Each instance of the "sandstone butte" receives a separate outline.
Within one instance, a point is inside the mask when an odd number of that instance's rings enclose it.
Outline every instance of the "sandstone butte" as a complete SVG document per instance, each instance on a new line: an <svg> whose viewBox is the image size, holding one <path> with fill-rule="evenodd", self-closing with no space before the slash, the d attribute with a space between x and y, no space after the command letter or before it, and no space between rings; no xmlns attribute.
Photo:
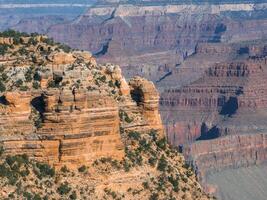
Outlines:
<svg viewBox="0 0 267 200"><path fill-rule="evenodd" d="M74 198L85 199L209 199L197 182L192 168L186 165L182 156L166 144L165 135L158 109L159 95L152 82L139 77L133 77L128 84L122 75L119 67L111 64L98 65L95 60L89 52L73 50L66 46L56 43L44 36L31 35L23 36L16 32L10 37L4 36L0 38L1 53L0 58L0 144L3 150L1 167L11 173L13 169L11 164L18 161L10 162L10 156L26 155L33 162L38 162L33 169L24 166L29 172L31 178L25 177L20 182L20 188L25 188L36 195L48 195L48 199ZM38 186L38 180L34 179L39 163L47 163L55 168L57 175L52 184L44 189ZM0 197L6 198L12 195L20 200L20 193L4 181L0 179L1 190ZM57 186L66 182L77 189L72 189L72 196L68 196ZM82 174L74 173L70 174L68 169L76 171L86 167L87 172ZM63 172L68 174L62 177ZM6 179L10 182L10 177Z"/></svg>

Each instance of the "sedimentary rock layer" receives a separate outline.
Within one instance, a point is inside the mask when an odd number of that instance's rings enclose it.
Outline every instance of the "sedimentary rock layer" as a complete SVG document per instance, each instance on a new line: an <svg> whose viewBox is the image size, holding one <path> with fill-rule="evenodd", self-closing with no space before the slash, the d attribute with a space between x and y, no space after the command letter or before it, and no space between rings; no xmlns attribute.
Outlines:
<svg viewBox="0 0 267 200"><path fill-rule="evenodd" d="M121 128L127 130L140 130L144 132L153 129L157 130L163 137L163 129L158 109L159 95L152 82L138 77L131 80L130 85L126 82L119 67L114 65L98 66L90 53L77 51L65 52L46 37L21 37L17 45L12 39L4 38L1 43L11 42L16 48L8 48L7 52L2 58L2 73L10 75L10 78L1 83L0 118L0 141L4 148L6 154L19 154L24 153L40 161L44 161L57 166L59 165L78 166L86 163L90 163L101 157L112 157L120 160L124 155L124 148L120 134ZM21 55L19 59L13 60L11 53L16 54L16 50L20 51L23 47L25 55ZM34 64L39 67L28 67ZM38 45L30 45L31 42Z"/></svg>

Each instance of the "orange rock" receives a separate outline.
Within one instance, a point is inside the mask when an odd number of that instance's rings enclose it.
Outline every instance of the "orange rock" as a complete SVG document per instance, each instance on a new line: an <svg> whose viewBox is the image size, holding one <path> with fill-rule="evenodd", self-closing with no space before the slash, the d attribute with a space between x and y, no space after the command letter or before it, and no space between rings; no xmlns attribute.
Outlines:
<svg viewBox="0 0 267 200"><path fill-rule="evenodd" d="M152 82L147 80L140 77L134 77L134 78L130 80L129 84L131 89L131 95L132 97L136 102L139 107L142 107L143 117L144 115L145 120L147 120L152 129L158 130L161 136L163 136L163 127L158 107L159 107L159 94L156 89L153 83Z"/></svg>
<svg viewBox="0 0 267 200"><path fill-rule="evenodd" d="M13 44L13 38L0 37L0 44L4 44L11 45Z"/></svg>
<svg viewBox="0 0 267 200"><path fill-rule="evenodd" d="M51 59L54 65L61 65L68 64L72 64L75 60L74 56L70 53L60 52L56 52L58 53L53 53L55 54L51 55L50 59Z"/></svg>

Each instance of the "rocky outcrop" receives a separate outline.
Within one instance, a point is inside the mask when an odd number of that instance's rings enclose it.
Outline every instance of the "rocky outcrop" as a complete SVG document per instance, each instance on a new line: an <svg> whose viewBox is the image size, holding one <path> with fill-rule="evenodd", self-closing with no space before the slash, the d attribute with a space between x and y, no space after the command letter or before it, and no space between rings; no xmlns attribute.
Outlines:
<svg viewBox="0 0 267 200"><path fill-rule="evenodd" d="M185 164L184 157L170 147L167 143L158 109L159 94L152 82L136 76L127 83L118 66L110 64L97 65L95 60L89 52L75 51L48 38L37 40L36 36L30 36L20 37L20 33L8 31L4 33L12 36L14 34L20 39L12 46L8 46L4 53L5 59L1 67L0 88L0 185L1 189L0 198L6 198L11 196L18 199L22 196L31 198L31 193L38 198L48 198L84 199L88 198L93 199L119 198L124 199L165 199L170 197L180 199L212 199L205 194L197 181L192 168ZM19 190L23 191L27 188L32 188L26 192L13 192ZM38 185L47 185L46 190Z"/></svg>
<svg viewBox="0 0 267 200"><path fill-rule="evenodd" d="M56 166L64 166L75 167L92 162L101 157L112 157L120 160L124 155L124 148L120 134L121 129L130 130L142 129L143 133L152 129L159 131L163 135L163 128L158 109L159 95L152 82L137 77L128 84L122 75L119 67L110 64L102 66L97 65L91 53L78 51L64 52L59 45L55 44L46 37L38 39L29 36L20 39L20 43L6 53L7 60L3 65L2 73L11 76L2 83L3 89L1 97L0 118L1 123L0 136L0 141L4 148L6 154L19 154L24 153L37 160L47 162ZM10 58L11 54L15 55L23 47L25 54L15 61ZM38 67L29 67L30 63L35 63ZM128 117L124 122L121 112ZM28 43L32 40L36 41L37 45Z"/></svg>
<svg viewBox="0 0 267 200"><path fill-rule="evenodd" d="M161 136L164 136L163 132L163 128L160 115L159 112L158 105L159 99L159 95L154 85L151 81L148 81L138 77L136 77L132 79L129 83L131 90L131 94L132 98L136 101L137 105L141 108L144 118L147 122L153 129L161 131L160 132Z"/></svg>

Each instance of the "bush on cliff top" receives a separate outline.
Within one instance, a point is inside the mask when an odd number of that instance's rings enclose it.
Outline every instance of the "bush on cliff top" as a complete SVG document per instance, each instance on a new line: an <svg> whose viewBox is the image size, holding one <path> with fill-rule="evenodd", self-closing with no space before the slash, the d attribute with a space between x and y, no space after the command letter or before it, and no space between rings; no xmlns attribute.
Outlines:
<svg viewBox="0 0 267 200"><path fill-rule="evenodd" d="M29 37L30 35L24 32L20 32L10 29L7 30L3 32L0 32L0 37L10 37L14 38L23 37Z"/></svg>

